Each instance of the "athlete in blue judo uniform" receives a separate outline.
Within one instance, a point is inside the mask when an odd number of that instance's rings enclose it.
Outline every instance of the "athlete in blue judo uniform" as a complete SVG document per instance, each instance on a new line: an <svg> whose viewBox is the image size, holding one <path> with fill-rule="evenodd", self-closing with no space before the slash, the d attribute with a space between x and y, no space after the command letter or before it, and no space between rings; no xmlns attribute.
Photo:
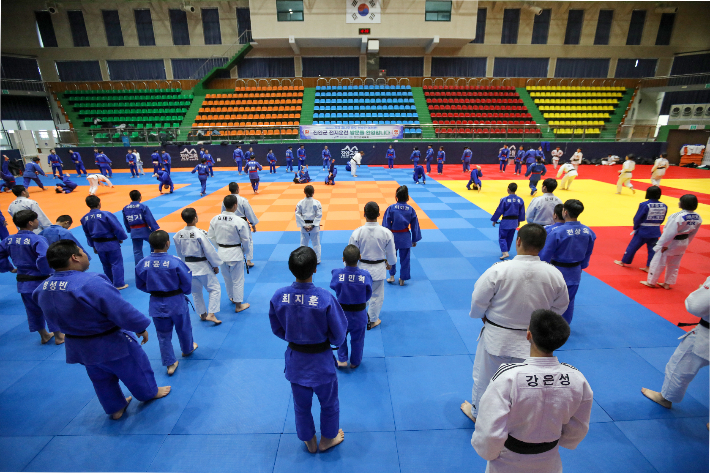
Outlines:
<svg viewBox="0 0 710 473"><path fill-rule="evenodd" d="M331 345L340 347L345 341L348 325L348 321L340 305L330 292L313 284L312 279L317 267L317 256L310 247L299 247L290 254L288 266L297 281L291 285L278 289L270 301L269 316L272 332L278 337L290 343L285 353L285 377L291 383L297 435L299 439L305 442L309 452L314 453L319 449L323 451L342 442L345 434L339 428L339 414L338 383ZM321 437L320 444L317 444L315 425L311 412L312 398L314 391L319 400L321 408L320 423Z"/></svg>
<svg viewBox="0 0 710 473"><path fill-rule="evenodd" d="M64 337L59 328L56 324L48 320L46 325L42 309L36 303L32 297L32 292L45 280L49 277L52 271L47 261L46 254L48 246L47 239L33 232L39 227L38 214L30 210L21 210L13 215L13 222L19 229L18 233L7 237L0 241L0 272L13 272L17 274L17 291L20 295L25 307L30 332L39 332L42 344L46 344L53 336L57 345L64 343Z"/></svg>
<svg viewBox="0 0 710 473"><path fill-rule="evenodd" d="M137 162L136 157L129 149L129 151L126 155L126 161L128 165L129 169L131 173L131 178L133 178L137 176L139 176L137 168Z"/></svg>
<svg viewBox="0 0 710 473"><path fill-rule="evenodd" d="M98 150L98 151L95 155L95 163L98 167L101 174L108 177L112 177L112 166L111 168L112 161L108 157L102 150Z"/></svg>
<svg viewBox="0 0 710 473"><path fill-rule="evenodd" d="M411 155L410 154L410 159L412 162L415 169L418 165L421 154L418 148L419 147L414 147L414 149Z"/></svg>
<svg viewBox="0 0 710 473"><path fill-rule="evenodd" d="M0 211L0 240L1 240L9 236L8 225L7 221L3 214L1 210Z"/></svg>
<svg viewBox="0 0 710 473"><path fill-rule="evenodd" d="M103 267L104 272L109 279L113 281L114 285L117 289L124 289L128 287L124 279L124 268L120 244L128 238L116 217L112 213L101 210L100 198L94 195L89 195L85 201L90 210L81 220L82 227L87 239L87 243L98 255Z"/></svg>
<svg viewBox="0 0 710 473"><path fill-rule="evenodd" d="M337 167L335 165L335 159L331 159L330 165L329 167L327 176L325 178L325 184L328 185L334 185L335 183L335 179L337 175L338 171Z"/></svg>
<svg viewBox="0 0 710 473"><path fill-rule="evenodd" d="M322 151L323 169L323 171L327 169L330 163L331 157L331 153L327 146L327 144Z"/></svg>
<svg viewBox="0 0 710 473"><path fill-rule="evenodd" d="M389 147L386 152L386 157L388 164L388 168L392 170L394 163L395 158L396 160L396 155L395 150L394 150L392 145L389 145Z"/></svg>
<svg viewBox="0 0 710 473"><path fill-rule="evenodd" d="M505 146L499 150L498 158L499 160L499 172L505 172L508 162L509 154L509 150L507 145L503 145Z"/></svg>
<svg viewBox="0 0 710 473"><path fill-rule="evenodd" d="M61 182L56 184L55 191L57 193L63 193L68 194L72 192L77 188L78 184L70 180L69 175L63 175L59 178Z"/></svg>
<svg viewBox="0 0 710 473"><path fill-rule="evenodd" d="M174 193L174 185L171 179L170 174L166 171L158 171L154 176L159 182L159 190L160 194L163 194L163 188L169 188L169 193Z"/></svg>
<svg viewBox="0 0 710 473"><path fill-rule="evenodd" d="M59 177L63 176L62 167L63 169L63 164L61 159L56 153L54 149L51 149L48 158L48 164L50 164L52 168L52 172L54 176L59 176Z"/></svg>
<svg viewBox="0 0 710 473"><path fill-rule="evenodd" d="M205 160L209 170L209 174L212 178L214 175L213 167L216 163L209 151L205 150L205 151L201 157L201 159Z"/></svg>
<svg viewBox="0 0 710 473"><path fill-rule="evenodd" d="M167 254L170 244L169 234L161 229L152 233L149 238L150 243L153 250L149 256L143 259L135 267L136 288L151 295L149 303L149 314L153 319L158 338L163 366L166 366L168 375L172 375L178 365L172 345L172 333L174 328L177 334L183 358L193 353L197 346L193 339L187 295L191 293L192 287L192 276L190 270L180 258Z"/></svg>
<svg viewBox="0 0 710 473"><path fill-rule="evenodd" d="M530 167L536 163L537 153L532 147L530 147L525 154L524 163L525 161L526 169L526 175L527 177L527 172L530 168Z"/></svg>
<svg viewBox="0 0 710 473"><path fill-rule="evenodd" d="M434 159L434 151L430 144L428 145L425 156L426 168L427 173L431 173L431 164Z"/></svg>
<svg viewBox="0 0 710 473"><path fill-rule="evenodd" d="M308 165L303 166L305 167L300 168L300 169L297 173L295 178L294 176L294 183L307 183L311 181L311 179L308 170Z"/></svg>
<svg viewBox="0 0 710 473"><path fill-rule="evenodd" d="M299 172L306 163L306 152L304 146L305 145L300 145L299 149L297 150L298 166L298 167Z"/></svg>
<svg viewBox="0 0 710 473"><path fill-rule="evenodd" d="M83 173L86 176L87 172L80 154L76 152L71 149L68 149L70 158L75 165L76 171L79 176Z"/></svg>
<svg viewBox="0 0 710 473"><path fill-rule="evenodd" d="M12 188L16 185L16 181L14 176L9 168L9 163L10 159L6 155L2 155L2 164L0 170L0 176L3 181L0 185L0 192L10 192Z"/></svg>
<svg viewBox="0 0 710 473"><path fill-rule="evenodd" d="M40 160L38 157L34 157L32 162L26 164L23 175L23 184L26 189L28 189L31 181L34 181L40 188L44 190L44 186L39 178L39 175L47 176L46 175L39 165Z"/></svg>
<svg viewBox="0 0 710 473"><path fill-rule="evenodd" d="M472 152L467 145L464 149L462 156L463 170L464 173L470 171L470 164L472 157Z"/></svg>
<svg viewBox="0 0 710 473"><path fill-rule="evenodd" d="M286 151L286 171L289 172L294 172L293 169L293 161L294 157L293 153L292 148L290 145Z"/></svg>
<svg viewBox="0 0 710 473"><path fill-rule="evenodd" d="M420 177L423 181L423 184L426 184L426 175L425 171L423 167L417 164L414 168L413 175L413 179L415 183L415 184L419 184L419 181Z"/></svg>
<svg viewBox="0 0 710 473"><path fill-rule="evenodd" d="M530 196L534 196L537 192L537 185L539 181L546 173L546 168L544 164L542 164L542 158L536 158L536 163L529 166L525 174L526 177L530 176L529 179L529 186L531 190Z"/></svg>
<svg viewBox="0 0 710 473"><path fill-rule="evenodd" d="M254 155L252 154L247 164L246 169L248 172L251 185L255 194L258 194L258 190L260 179L257 171L263 170L261 164L256 161Z"/></svg>
<svg viewBox="0 0 710 473"><path fill-rule="evenodd" d="M522 172L522 168L523 160L526 154L524 150L522 144L519 149L516 153L514 159L514 175L520 175Z"/></svg>
<svg viewBox="0 0 710 473"><path fill-rule="evenodd" d="M570 303L567 309L562 315L567 322L571 323L573 316L575 298L581 280L582 270L588 267L596 237L591 229L577 221L578 216L583 212L584 206L579 200L569 199L563 205L563 215L565 223L548 234L544 248L539 254L540 259L557 267L563 275L568 291Z"/></svg>
<svg viewBox="0 0 710 473"><path fill-rule="evenodd" d="M237 164L239 174L241 175L242 171L242 163L244 159L244 153L242 149L241 150L241 145L238 145L236 149L233 152L233 158L235 162L236 166Z"/></svg>
<svg viewBox="0 0 710 473"><path fill-rule="evenodd" d="M132 241L134 260L136 266L144 257L143 248L144 242L148 242L149 235L160 228L153 216L149 207L141 202L142 198L141 192L137 190L133 190L128 194L131 199L131 203L124 207L122 211L124 226Z"/></svg>
<svg viewBox="0 0 710 473"><path fill-rule="evenodd" d="M269 151L267 154L267 160L269 164L269 173L276 173L276 163L277 161L272 149L269 149Z"/></svg>
<svg viewBox="0 0 710 473"><path fill-rule="evenodd" d="M351 351L350 356L350 366L353 370L361 364L363 356L364 342L368 319L366 305L372 295L372 278L369 272L358 268L358 262L360 258L360 250L354 245L347 245L343 252L343 260L346 264L345 268L332 269L330 287L335 293L347 319L347 332L350 336ZM348 347L346 338L338 350L338 366L343 368L348 366Z"/></svg>
<svg viewBox="0 0 710 473"><path fill-rule="evenodd" d="M86 254L71 241L61 241L51 245L48 251L48 261L56 272L34 291L33 299L44 312L48 321L60 327L66 334L66 363L71 364L82 364L92 382L99 401L105 412L117 421L124 414L132 398L124 396L119 381L123 383L138 400L143 402L164 397L170 392L170 386L158 387L148 358L141 346L148 341L147 329L151 320L124 300L104 275L88 272L89 262ZM143 339L140 345L135 334Z"/></svg>
<svg viewBox="0 0 710 473"><path fill-rule="evenodd" d="M480 166L476 166L471 172L469 181L466 186L467 190L471 190L471 185L473 185L475 190L478 190L479 194L482 189L482 183L480 178L482 177L482 172Z"/></svg>
<svg viewBox="0 0 710 473"><path fill-rule="evenodd" d="M200 195L203 196L206 194L206 185L208 177L209 177L210 169L205 158L202 158L200 164L196 165L194 169L190 172L193 174L197 173L201 186L201 191Z"/></svg>
<svg viewBox="0 0 710 473"><path fill-rule="evenodd" d="M171 156L165 150L161 150L161 161L165 172L169 175L171 171Z"/></svg>
<svg viewBox="0 0 710 473"><path fill-rule="evenodd" d="M70 240L74 242L78 247L85 251L83 247L69 229L73 223L72 217L68 215L60 215L57 219L55 224L43 229L40 235L46 238L48 245L49 245L63 239ZM89 260L92 258L86 253Z"/></svg>
<svg viewBox="0 0 710 473"><path fill-rule="evenodd" d="M661 235L661 231L660 227L663 223L667 214L668 209L667 205L659 201L662 194L661 188L657 186L650 186L646 192L646 197L647 201L640 203L637 211L633 219L633 237L620 261L615 261L615 263L621 266L631 265L636 252L645 244L647 247L647 261L645 266L641 270L648 271L649 265L655 254L653 249Z"/></svg>
<svg viewBox="0 0 710 473"><path fill-rule="evenodd" d="M437 154L437 173L439 174L443 174L443 166L445 162L446 158L445 152L442 145L441 145Z"/></svg>
<svg viewBox="0 0 710 473"><path fill-rule="evenodd" d="M389 206L385 212L382 222L382 226L390 230L394 236L395 248L399 254L398 258L401 263L401 268L399 282L399 286L404 286L404 281L411 279L410 270L410 249L416 246L418 241L422 239L418 218L415 209L407 203L409 199L408 190L407 186L400 186L396 191L396 197L397 203ZM389 273L388 283L394 283L394 277L396 273L396 263L391 265Z"/></svg>
<svg viewBox="0 0 710 473"><path fill-rule="evenodd" d="M517 227L525 221L525 204L522 198L515 194L518 187L516 183L510 183L507 188L508 196L501 199L499 204L491 219L494 227L498 223L498 219L501 218L499 225L499 243L502 254L501 260L508 258L510 249L514 238Z"/></svg>
<svg viewBox="0 0 710 473"><path fill-rule="evenodd" d="M151 155L152 165L153 163L154 174L163 169L162 168L160 156L160 155L157 149Z"/></svg>

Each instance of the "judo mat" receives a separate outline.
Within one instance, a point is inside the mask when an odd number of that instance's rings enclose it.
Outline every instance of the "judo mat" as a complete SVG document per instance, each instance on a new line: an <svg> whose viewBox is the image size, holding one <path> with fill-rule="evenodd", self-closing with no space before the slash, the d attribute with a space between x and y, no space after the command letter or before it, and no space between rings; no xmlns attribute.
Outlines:
<svg viewBox="0 0 710 473"><path fill-rule="evenodd" d="M221 170L208 180L208 195L201 198L198 178L188 172L173 171L174 194L158 195L155 178L130 179L128 173L114 173L115 188L98 190L104 208L118 213L129 201L127 193L137 187L161 226L172 233L183 226L178 213L184 206L197 208L203 229L217 212L229 181L240 182L240 194L250 200L261 222L254 234L254 267L245 278L245 299L252 307L235 315L223 289L219 327L192 317L194 338L200 347L169 378L161 364L155 329L149 326L150 341L144 346L160 385L173 386L167 398L146 403L132 402L122 420L112 421L103 413L83 366L66 364L64 346L40 345L37 334L29 334L23 306L12 274L0 274L0 471L36 471L441 472L484 471L485 463L469 445L474 424L458 410L462 400L470 398L472 365L481 323L468 317L472 289L477 277L499 259L498 234L489 217L513 175L498 175L497 166L483 166L483 192L467 191L459 165L447 165L441 180L429 175L426 185L413 185L411 167L361 167L355 180L341 168L335 187L324 186L325 171L310 168L317 199L323 203L322 262L313 278L316 285L328 287L331 269L342 266L341 255L353 229L362 223L362 204L375 199L384 213L398 185L407 184L421 223L423 239L411 253L412 279L403 287L386 284L381 326L366 333L364 359L358 370L339 370L340 422L346 441L328 452L310 455L296 436L290 387L283 374L285 343L271 333L268 318L269 299L276 289L294 281L286 265L289 253L298 246L300 237L294 226L293 210L304 186L291 183L293 176L280 167L276 175L261 172L260 195L253 194L246 175ZM665 366L684 332L668 320L694 320L683 308L683 300L709 273L710 231L702 229L684 257L678 284L670 291L646 289L638 283L646 273L614 265L630 239L630 220L644 193L613 195L617 168L583 166L570 191L557 193L562 198L579 198L587 207L580 220L592 227L598 236L592 262L580 285L570 340L557 354L560 360L574 365L588 378L595 395L589 434L575 451L560 449L565 472L704 472L708 470L708 370L704 368L691 384L684 400L669 411L641 396L641 386L660 390ZM82 185L71 195L29 189L51 220L68 211L77 220L87 211L82 199L89 193L84 179L76 179ZM687 188L710 191L703 171L669 170L668 209ZM131 241L122 243L128 285L121 295L146 314L149 296L135 289ZM527 182L519 177L520 195L528 204ZM0 195L0 207L5 211L13 196ZM645 189L643 168L633 185ZM100 261L94 256L90 271L101 271ZM78 240L86 241L81 228L72 229ZM642 248L634 263L646 259ZM700 210L708 225L707 207ZM314 400L316 423L320 405Z"/></svg>

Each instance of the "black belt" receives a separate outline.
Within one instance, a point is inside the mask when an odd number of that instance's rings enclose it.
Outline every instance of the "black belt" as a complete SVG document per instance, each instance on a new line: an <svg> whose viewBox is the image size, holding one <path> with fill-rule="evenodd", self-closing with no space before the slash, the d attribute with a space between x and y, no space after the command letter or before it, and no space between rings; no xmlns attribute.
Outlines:
<svg viewBox="0 0 710 473"><path fill-rule="evenodd" d="M515 453L528 455L533 454L540 454L551 450L557 445L559 440L556 440L552 442L536 443L530 443L521 441L509 435L504 445L507 449Z"/></svg>
<svg viewBox="0 0 710 473"><path fill-rule="evenodd" d="M502 220L517 220L518 218L518 216L504 216L503 215Z"/></svg>
<svg viewBox="0 0 710 473"><path fill-rule="evenodd" d="M113 237L109 238L93 238L91 239L95 242L104 242L117 241L117 238Z"/></svg>
<svg viewBox="0 0 710 473"><path fill-rule="evenodd" d="M72 339L85 339L96 338L108 335L116 332L120 330L120 327L114 326L113 328L97 334L83 335L77 335L65 334L66 337Z"/></svg>
<svg viewBox="0 0 710 473"><path fill-rule="evenodd" d="M227 248L240 247L241 245L242 244L230 245L218 244L219 247Z"/></svg>
<svg viewBox="0 0 710 473"><path fill-rule="evenodd" d="M21 274L17 274L16 279L19 282L38 281L42 281L47 279L51 276L49 275L42 275L36 276Z"/></svg>
<svg viewBox="0 0 710 473"><path fill-rule="evenodd" d="M372 261L374 260L367 260L361 259L360 262L368 264L373 264L371 265L382 263L387 261L384 259L378 260Z"/></svg>
<svg viewBox="0 0 710 473"><path fill-rule="evenodd" d="M689 236L689 234L682 234L674 237L674 240L686 240Z"/></svg>
<svg viewBox="0 0 710 473"><path fill-rule="evenodd" d="M693 326L700 325L703 327L710 329L710 324L706 321L702 319L697 323L678 323L677 325L678 327Z"/></svg>
<svg viewBox="0 0 710 473"><path fill-rule="evenodd" d="M666 167L658 167L657 170L666 169Z"/></svg>
<svg viewBox="0 0 710 473"><path fill-rule="evenodd" d="M325 352L331 350L331 347L329 341L319 343L315 344L297 344L289 341L288 347L295 351L303 353L314 354Z"/></svg>
<svg viewBox="0 0 710 473"><path fill-rule="evenodd" d="M152 296L159 297L170 297L178 295L184 294L182 290L180 289L175 289L177 290L169 291L154 291L150 292L151 297Z"/></svg>
<svg viewBox="0 0 710 473"><path fill-rule="evenodd" d="M352 312L356 312L361 311L366 309L366 303L361 303L359 304L340 304L342 309L345 311Z"/></svg>
<svg viewBox="0 0 710 473"><path fill-rule="evenodd" d="M528 330L527 328L523 329L517 329L503 326L496 323L486 318L484 320L485 323L488 323L494 326L508 330L522 331L526 331Z"/></svg>
<svg viewBox="0 0 710 473"><path fill-rule="evenodd" d="M309 223L314 223L314 221L312 220L304 220L304 223L311 224Z"/></svg>
<svg viewBox="0 0 710 473"><path fill-rule="evenodd" d="M190 256L186 256L185 258L185 262L198 262L205 261L208 259L205 257L200 257Z"/></svg>
<svg viewBox="0 0 710 473"><path fill-rule="evenodd" d="M560 262L555 260L552 260L549 262L553 265L561 267L570 267L568 268L575 267L581 265L581 262L572 262L574 263Z"/></svg>

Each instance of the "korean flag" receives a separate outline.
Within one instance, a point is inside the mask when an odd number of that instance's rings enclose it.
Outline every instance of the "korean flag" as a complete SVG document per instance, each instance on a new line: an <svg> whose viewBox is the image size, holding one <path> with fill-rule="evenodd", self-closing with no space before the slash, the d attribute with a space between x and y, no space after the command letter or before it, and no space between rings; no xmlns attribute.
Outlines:
<svg viewBox="0 0 710 473"><path fill-rule="evenodd" d="M346 23L368 24L381 23L381 0L345 0L346 6Z"/></svg>

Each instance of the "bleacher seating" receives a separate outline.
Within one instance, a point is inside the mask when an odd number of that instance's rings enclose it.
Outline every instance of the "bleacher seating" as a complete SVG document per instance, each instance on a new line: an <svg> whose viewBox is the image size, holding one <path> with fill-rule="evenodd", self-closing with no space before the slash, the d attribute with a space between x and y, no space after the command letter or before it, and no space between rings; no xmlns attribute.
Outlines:
<svg viewBox="0 0 710 473"><path fill-rule="evenodd" d="M300 86L277 86L273 87L237 87L234 93L226 94L207 94L192 127L198 130L203 130L204 135L243 137L297 135L300 121L304 88Z"/></svg>
<svg viewBox="0 0 710 473"><path fill-rule="evenodd" d="M498 135L514 135L537 136L540 132L514 87L500 86L451 86L435 85L423 87L424 93L437 136L445 138Z"/></svg>
<svg viewBox="0 0 710 473"><path fill-rule="evenodd" d="M421 136L421 131L419 119L410 86L392 85L366 85L361 86L316 86L314 109L313 124L358 124L405 125L405 137L414 137Z"/></svg>

